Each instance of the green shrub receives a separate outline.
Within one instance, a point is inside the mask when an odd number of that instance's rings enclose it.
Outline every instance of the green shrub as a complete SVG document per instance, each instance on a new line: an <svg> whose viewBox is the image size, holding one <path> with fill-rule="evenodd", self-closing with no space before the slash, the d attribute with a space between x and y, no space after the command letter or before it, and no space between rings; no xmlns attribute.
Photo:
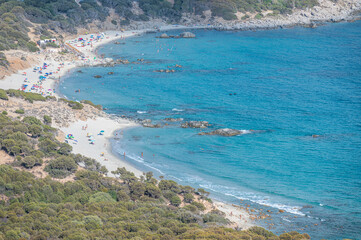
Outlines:
<svg viewBox="0 0 361 240"><path fill-rule="evenodd" d="M46 47L57 48L59 48L59 45L53 42L48 42L47 44L46 42Z"/></svg>
<svg viewBox="0 0 361 240"><path fill-rule="evenodd" d="M82 100L81 103L87 104L92 106L100 110L102 110L102 106L100 105L96 105L92 102L88 100Z"/></svg>
<svg viewBox="0 0 361 240"><path fill-rule="evenodd" d="M14 113L20 114L24 114L25 113L24 109L18 109L14 111L16 112Z"/></svg>
<svg viewBox="0 0 361 240"><path fill-rule="evenodd" d="M35 117L31 116L27 116L23 118L22 122L27 124L30 125L36 125L41 126L42 124L42 122L38 119Z"/></svg>
<svg viewBox="0 0 361 240"><path fill-rule="evenodd" d="M196 207L197 207L198 210L203 211L206 209L204 205L202 203L193 201L191 204L192 205Z"/></svg>
<svg viewBox="0 0 361 240"><path fill-rule="evenodd" d="M79 110L83 109L84 106L80 103L75 101L68 100L63 98L60 98L59 101L62 101L67 103L69 107L73 108L71 109L75 109Z"/></svg>
<svg viewBox="0 0 361 240"><path fill-rule="evenodd" d="M26 46L30 52L35 52L39 51L39 49L36 44L35 42L28 42L26 45Z"/></svg>
<svg viewBox="0 0 361 240"><path fill-rule="evenodd" d="M5 90L1 89L0 90L0 99L4 100L8 100L8 97Z"/></svg>
<svg viewBox="0 0 361 240"><path fill-rule="evenodd" d="M203 216L203 220L205 223L212 222L217 222L225 224L227 224L229 221L222 216L211 212L212 213L208 213Z"/></svg>
<svg viewBox="0 0 361 240"><path fill-rule="evenodd" d="M189 193L186 193L184 196L184 202L189 203L191 203L194 199L194 198L193 194Z"/></svg>
<svg viewBox="0 0 361 240"><path fill-rule="evenodd" d="M77 165L73 159L69 157L62 156L55 159L50 160L48 164L45 168L45 169L49 174L51 176L55 178L64 178L71 174L75 172L77 168Z"/></svg>
<svg viewBox="0 0 361 240"><path fill-rule="evenodd" d="M26 168L32 168L37 165L42 165L43 163L42 159L37 159L36 157L32 156L28 156L24 158L21 161L21 165L22 165Z"/></svg>
<svg viewBox="0 0 361 240"><path fill-rule="evenodd" d="M44 122L44 124L51 125L52 121L52 118L50 116L46 115L43 116Z"/></svg>
<svg viewBox="0 0 361 240"><path fill-rule="evenodd" d="M255 19L262 19L264 17L262 13L257 13L255 17Z"/></svg>
<svg viewBox="0 0 361 240"><path fill-rule="evenodd" d="M170 200L170 203L174 206L179 206L181 204L181 200L177 195L175 195L173 196L172 197Z"/></svg>
<svg viewBox="0 0 361 240"><path fill-rule="evenodd" d="M32 103L35 101L45 101L46 99L46 98L39 94L35 93L25 92L19 90L9 89L11 90L6 90L7 94L11 97L15 97L24 99Z"/></svg>
<svg viewBox="0 0 361 240"><path fill-rule="evenodd" d="M7 115L9 113L6 111L2 111L3 116L4 115Z"/></svg>
<svg viewBox="0 0 361 240"><path fill-rule="evenodd" d="M89 203L93 203L106 202L117 202L114 199L110 194L102 192L99 192L94 194L90 197L89 202Z"/></svg>

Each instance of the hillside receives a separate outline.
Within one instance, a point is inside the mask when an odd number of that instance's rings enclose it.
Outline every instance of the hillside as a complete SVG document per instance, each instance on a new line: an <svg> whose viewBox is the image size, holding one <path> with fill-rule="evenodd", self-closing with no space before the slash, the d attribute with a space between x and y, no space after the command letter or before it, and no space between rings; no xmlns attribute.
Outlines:
<svg viewBox="0 0 361 240"><path fill-rule="evenodd" d="M38 49L34 41L39 39L50 38L53 34L60 35L64 33L76 34L78 28L86 28L97 23L102 27L100 23L113 25L114 28L119 28L127 26L130 22L145 21L156 18L161 19L170 23L178 23L184 14L197 15L204 19L207 11L211 12L212 17L221 17L227 20L232 20L237 19L236 13L244 13L243 19L250 17L245 13L251 13L258 18L262 17L261 12L269 10L275 15L290 13L295 8L305 8L313 6L317 4L317 0L282 0L272 1L264 0L260 1L248 0L214 0L210 1L198 0L174 0L170 1L162 0L141 0L137 1L127 0L84 0L80 1L70 0L46 0L42 1L34 0L16 1L18 0L0 0L0 51L15 49L25 49L31 51L37 51Z"/></svg>
<svg viewBox="0 0 361 240"><path fill-rule="evenodd" d="M110 174L107 169L95 160L72 152L72 146L58 140L59 130L52 127L57 120L54 111L52 117L44 114L49 112L47 105L62 104L63 111L84 113L88 116L101 113L88 100L82 104L53 98L45 98L39 95L12 90L6 91L0 89L0 102L2 107L6 106L7 111L0 113L0 190L0 239L16 240L21 239L169 239L274 239L309 239L308 235L295 232L285 233L278 236L260 227L252 227L243 231L227 228L230 223L223 213L216 209L205 190L179 185L175 182L161 178L159 182L150 172L138 177L123 168L119 168ZM28 105L44 109L35 112ZM38 117L29 116L34 114Z"/></svg>

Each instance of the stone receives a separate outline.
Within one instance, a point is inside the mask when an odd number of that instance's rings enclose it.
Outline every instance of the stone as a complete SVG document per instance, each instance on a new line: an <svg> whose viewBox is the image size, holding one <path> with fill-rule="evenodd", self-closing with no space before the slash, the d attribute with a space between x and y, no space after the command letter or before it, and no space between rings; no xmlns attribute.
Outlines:
<svg viewBox="0 0 361 240"><path fill-rule="evenodd" d="M196 35L190 32L184 32L180 34L180 37L185 38L195 38L196 36Z"/></svg>
<svg viewBox="0 0 361 240"><path fill-rule="evenodd" d="M108 72L108 75L113 75L115 73L113 72Z"/></svg>
<svg viewBox="0 0 361 240"><path fill-rule="evenodd" d="M225 128L223 129L218 129L211 132L202 132L197 134L200 135L212 135L229 136L234 136L242 134L242 131L233 129Z"/></svg>
<svg viewBox="0 0 361 240"><path fill-rule="evenodd" d="M94 78L101 78L103 77L99 75L95 75Z"/></svg>
<svg viewBox="0 0 361 240"><path fill-rule="evenodd" d="M165 33L164 33L160 35L159 38L169 38L169 36Z"/></svg>
<svg viewBox="0 0 361 240"><path fill-rule="evenodd" d="M182 121L185 119L181 118L166 118L163 120L171 122L177 122Z"/></svg>
<svg viewBox="0 0 361 240"><path fill-rule="evenodd" d="M143 127L152 128L161 128L161 125L159 124L145 123L142 124Z"/></svg>
<svg viewBox="0 0 361 240"><path fill-rule="evenodd" d="M206 121L188 121L190 122L186 122L181 125L182 128L206 128L210 126L210 124Z"/></svg>

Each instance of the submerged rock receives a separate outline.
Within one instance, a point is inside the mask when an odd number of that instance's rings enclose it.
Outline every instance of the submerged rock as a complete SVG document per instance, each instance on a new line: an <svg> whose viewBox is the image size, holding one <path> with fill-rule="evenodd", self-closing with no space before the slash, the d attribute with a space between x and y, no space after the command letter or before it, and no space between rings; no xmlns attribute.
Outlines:
<svg viewBox="0 0 361 240"><path fill-rule="evenodd" d="M95 75L94 78L101 78L103 77L99 75Z"/></svg>
<svg viewBox="0 0 361 240"><path fill-rule="evenodd" d="M180 37L185 38L195 38L196 36L196 35L190 32L184 32L180 34Z"/></svg>
<svg viewBox="0 0 361 240"><path fill-rule="evenodd" d="M108 75L113 75L115 73L113 72L108 72Z"/></svg>
<svg viewBox="0 0 361 240"><path fill-rule="evenodd" d="M163 127L159 124L145 123L142 124L143 127L152 128L160 128Z"/></svg>
<svg viewBox="0 0 361 240"><path fill-rule="evenodd" d="M182 128L206 128L210 126L210 124L206 121L188 121L190 122L186 122L181 125Z"/></svg>
<svg viewBox="0 0 361 240"><path fill-rule="evenodd" d="M182 121L185 119L181 118L166 118L163 120L171 122L177 122Z"/></svg>
<svg viewBox="0 0 361 240"><path fill-rule="evenodd" d="M229 136L234 136L242 134L242 131L233 129L225 128L223 129L218 129L211 132L202 132L197 134L200 135L212 135Z"/></svg>

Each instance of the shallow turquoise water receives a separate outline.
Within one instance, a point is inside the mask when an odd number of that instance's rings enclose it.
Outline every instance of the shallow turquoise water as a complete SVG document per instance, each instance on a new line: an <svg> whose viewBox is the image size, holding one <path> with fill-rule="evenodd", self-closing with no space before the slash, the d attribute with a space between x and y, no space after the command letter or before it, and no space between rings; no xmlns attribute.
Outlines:
<svg viewBox="0 0 361 240"><path fill-rule="evenodd" d="M307 232L315 239L325 238L330 239L349 238L360 239L361 211L361 22L328 25L313 29L296 28L279 30L238 32L196 31L197 39L156 39L154 34L125 40L125 45L110 44L99 49L99 53L103 53L108 57L120 57L135 61L139 58L143 58L150 63L122 65L111 68L98 67L81 69L84 73L72 72L60 86L61 93L72 99L89 99L108 108L108 112L142 119L149 118L155 121L168 117L181 117L187 120L205 120L213 124L212 129L225 127L246 130L252 129L261 131L234 137L198 136L199 129L181 129L177 123L160 129L135 128L124 131L124 139L114 143L114 151L122 155L125 150L131 163L145 170L152 170L157 175L164 175L181 183L204 188L212 192L214 197L229 202L250 204L255 207L277 211L282 208L287 213L271 215L275 226L272 230L278 233L292 229ZM163 69L176 64L183 65L172 74L153 72L157 69ZM103 75L101 79L92 78L96 74ZM321 136L313 139L313 133ZM269 227L264 220L261 225ZM106 75L112 70L115 75ZM145 157L140 157L142 151Z"/></svg>

